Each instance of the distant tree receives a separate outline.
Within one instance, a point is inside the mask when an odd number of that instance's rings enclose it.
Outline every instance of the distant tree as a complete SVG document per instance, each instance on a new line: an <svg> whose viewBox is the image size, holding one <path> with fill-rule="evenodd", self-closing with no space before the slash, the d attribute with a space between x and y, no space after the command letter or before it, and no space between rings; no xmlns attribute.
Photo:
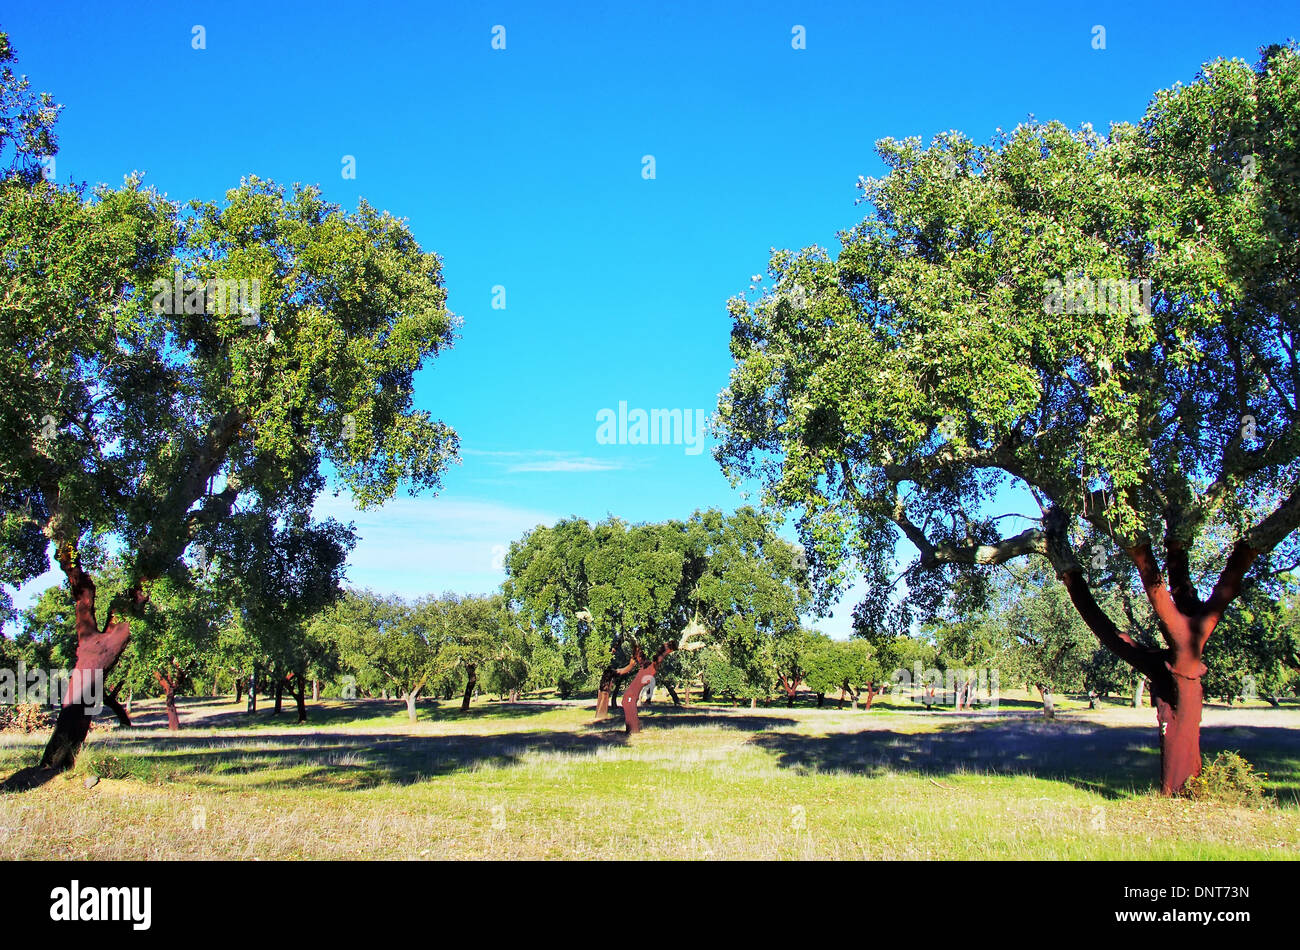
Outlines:
<svg viewBox="0 0 1300 950"><path fill-rule="evenodd" d="M735 666L723 651L713 648L702 651L702 678L705 701L721 697L732 703L746 701L753 705L757 699L765 697L768 691L766 687L755 682L748 669Z"/></svg>
<svg viewBox="0 0 1300 950"><path fill-rule="evenodd" d="M128 674L127 685L134 691L145 692L155 683L164 700L169 730L178 730L181 724L176 705L176 695L192 686L194 678L215 646L220 629L228 620L231 609L221 590L201 574L192 574L181 566L153 584L149 603L141 616L124 662Z"/></svg>
<svg viewBox="0 0 1300 950"><path fill-rule="evenodd" d="M505 660L509 654L506 633L506 608L504 599L500 595L486 596L459 596L447 594L436 600L427 601L428 607L437 616L439 649L438 664L443 670L457 670L464 678L464 690L460 710L468 713L474 693L479 685L479 673L494 664Z"/></svg>
<svg viewBox="0 0 1300 950"><path fill-rule="evenodd" d="M785 693L787 706L792 708L795 704L798 691L808 677L808 661L810 652L814 649L814 641L818 634L802 628L796 628L774 639L772 644L771 655L777 682Z"/></svg>
<svg viewBox="0 0 1300 950"><path fill-rule="evenodd" d="M336 602L323 610L309 622L308 629L317 640L337 642L342 668L353 672L358 686L368 692L389 692L406 702L409 721L417 721L417 702L434 672L440 646L441 624L434 600L426 599L411 607L396 597L383 597L369 590L349 590Z"/></svg>
<svg viewBox="0 0 1300 950"><path fill-rule="evenodd" d="M548 631L538 627L507 606L502 616L501 639L501 650L488 666L484 680L485 687L513 703L519 701L523 692L554 683L563 669L561 656Z"/></svg>
<svg viewBox="0 0 1300 950"><path fill-rule="evenodd" d="M1086 669L1096 649L1094 638L1070 602L1067 589L1044 572L1031 569L1013 577L1004 590L1003 608L998 615L1002 636L1000 664L1005 674L1034 686L1040 693L1044 718L1055 718L1054 693L1083 691Z"/></svg>
<svg viewBox="0 0 1300 950"><path fill-rule="evenodd" d="M662 652L664 647L694 629L696 644L707 638L725 650L728 665L741 670L754 687L769 680L769 641L797 628L799 616L809 603L807 576L799 551L776 535L770 523L749 507L727 515L715 510L696 512L689 520L631 526L613 517L593 526L577 519L537 528L510 547L505 595L530 620L553 633L567 661L562 687L597 685L597 721L603 719L614 692L627 677L634 677L657 656L655 679L671 686L685 669L703 673L703 660Z"/></svg>
<svg viewBox="0 0 1300 950"><path fill-rule="evenodd" d="M923 628L936 649L935 664L944 673L945 689L952 683L954 709L971 709L978 680L978 670L989 668L996 664L999 648L999 631L984 613L967 612L962 615L949 612L926 624Z"/></svg>
<svg viewBox="0 0 1300 950"><path fill-rule="evenodd" d="M921 690L923 702L928 706L933 702L932 694L927 689L924 678L927 671L937 668L938 654L934 644L923 639L905 634L894 635L880 633L865 638L873 647L884 674L896 689L909 684Z"/></svg>
<svg viewBox="0 0 1300 950"><path fill-rule="evenodd" d="M265 669L275 700L274 714L280 714L283 690L287 686L295 697L299 722L307 721L306 696L308 669L320 662L328 645L307 634L310 619L339 596L347 554L356 540L352 529L332 520L314 521L309 504L319 486L319 476L313 473L297 491L285 492L275 505L264 504L231 514L222 534L212 540L209 552L214 571L220 572L239 607L242 627L257 643L254 673Z"/></svg>
<svg viewBox="0 0 1300 950"><path fill-rule="evenodd" d="M1207 647L1206 660L1210 670L1205 679L1207 694L1231 703L1239 698L1262 698L1276 707L1284 694L1294 691L1300 682L1300 625L1296 607L1297 597L1293 592L1281 600L1274 600L1264 588L1256 586L1243 595L1239 609L1226 616L1217 635Z"/></svg>
<svg viewBox="0 0 1300 950"><path fill-rule="evenodd" d="M844 663L845 658L836 641L824 634L816 632L809 632L801 658L806 674L806 685L814 694L818 707L823 706L826 694L841 688L849 674Z"/></svg>

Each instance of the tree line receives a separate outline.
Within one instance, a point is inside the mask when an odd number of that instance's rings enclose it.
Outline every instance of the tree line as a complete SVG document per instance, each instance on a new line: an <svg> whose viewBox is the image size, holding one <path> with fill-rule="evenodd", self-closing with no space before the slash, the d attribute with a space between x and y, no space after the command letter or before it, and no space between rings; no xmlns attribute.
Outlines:
<svg viewBox="0 0 1300 950"><path fill-rule="evenodd" d="M402 699L413 722L421 698L458 699L463 713L478 692L516 702L528 694L553 693L562 699L596 691L599 720L609 712L609 702L665 645L693 633L702 648L674 652L657 664L653 678L675 704L716 701L756 704L778 698L793 706L802 691L823 705L828 695L870 709L877 695L900 688L920 703L964 709L993 698L993 690L1022 687L1038 691L1045 716L1051 717L1059 694L1086 694L1094 705L1115 694L1141 704L1148 681L1099 645L1069 603L1067 590L1047 571L1005 569L989 585L981 609L951 597L935 618L904 634L863 627L843 642L802 625L813 598L800 550L780 537L755 509L743 508L731 515L710 509L685 520L633 525L611 517L595 525L577 517L535 528L510 546L502 591L489 595L432 594L411 600L341 586L331 572L332 586L308 588L268 613L265 589L245 590L229 583L219 559L186 564L159 582L108 687L111 707L127 725L134 697L163 696L171 729L181 726L175 696L231 693L253 714L259 693L273 697L277 715L286 694L295 701L300 723L307 720L307 695ZM1259 697L1276 705L1300 686L1300 618L1291 599L1278 602L1254 587L1215 640L1209 693L1227 702ZM68 590L62 584L48 589L20 617L18 635L5 647L30 668L62 668L76 654ZM1116 587L1108 595L1107 608L1130 614L1139 636L1154 643L1156 624L1147 603ZM127 583L119 565L104 571L106 585ZM945 684L943 695L912 671L923 670Z"/></svg>

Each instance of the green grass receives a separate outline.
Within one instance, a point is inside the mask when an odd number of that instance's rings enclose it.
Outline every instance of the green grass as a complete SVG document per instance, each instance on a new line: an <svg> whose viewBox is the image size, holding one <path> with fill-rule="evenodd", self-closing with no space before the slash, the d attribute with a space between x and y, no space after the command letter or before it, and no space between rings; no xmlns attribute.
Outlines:
<svg viewBox="0 0 1300 950"><path fill-rule="evenodd" d="M74 773L25 792L0 793L0 858L164 859L169 858L917 858L1295 858L1300 855L1300 708L1207 709L1204 750L1236 749L1268 775L1269 800L1252 810L1161 798L1152 789L1158 762L1151 711L1114 707L1093 711L1067 707L1053 724L1015 707L963 716L887 702L871 709L655 707L644 716L645 732L629 738L617 718L593 727L591 705L477 704L465 715L455 703L422 703L418 723L410 724L400 701L326 702L310 706L311 724L296 728L290 707L277 719L264 709L252 724L233 704L189 701L181 709L187 729L169 735L155 705L141 707L136 730L95 729ZM0 736L0 776L37 761L44 736ZM82 779L91 772L102 780L90 787Z"/></svg>

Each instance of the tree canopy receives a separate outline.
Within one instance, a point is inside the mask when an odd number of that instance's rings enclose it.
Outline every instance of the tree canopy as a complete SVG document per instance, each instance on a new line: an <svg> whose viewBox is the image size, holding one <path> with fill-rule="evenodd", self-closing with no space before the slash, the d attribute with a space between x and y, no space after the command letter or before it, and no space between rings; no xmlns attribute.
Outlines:
<svg viewBox="0 0 1300 950"><path fill-rule="evenodd" d="M767 504L795 509L818 576L834 583L854 564L865 569L869 590L859 615L869 627L932 612L956 581L986 578L989 567L1021 556L1041 556L1065 582L1077 610L1106 647L1152 679L1166 729L1182 740L1166 744L1167 782L1178 784L1200 765L1187 746L1199 720L1203 645L1251 569L1264 574L1295 554L1300 505L1300 362L1297 354L1296 274L1300 256L1300 58L1294 46L1269 48L1255 69L1238 60L1210 62L1193 82L1156 93L1140 124L1115 123L1107 133L1030 121L981 145L957 133L878 144L889 174L859 182L868 216L843 233L837 258L819 247L773 253L770 287L758 300L732 299L734 371L719 408L724 441L718 453L730 476L759 478ZM1157 615L1163 645L1145 646L1096 603L1093 549L1127 554ZM1193 577L1187 552L1211 532L1221 541L1212 571ZM892 599L894 549L901 538L914 550L903 600ZM1015 490L1042 513L1026 515L1006 504ZM1180 694L1188 715L1176 721Z"/></svg>

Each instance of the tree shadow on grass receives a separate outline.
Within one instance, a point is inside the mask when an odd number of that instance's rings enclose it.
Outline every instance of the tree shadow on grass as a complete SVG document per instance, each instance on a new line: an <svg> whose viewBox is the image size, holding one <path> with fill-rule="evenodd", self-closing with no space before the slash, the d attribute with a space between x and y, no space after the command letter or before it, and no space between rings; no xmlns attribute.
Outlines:
<svg viewBox="0 0 1300 950"><path fill-rule="evenodd" d="M259 699L259 709L251 717L243 704L213 709L209 700L191 699L179 708L183 729L244 729L268 727L280 728L300 726L308 729L323 726L339 726L351 723L391 722L395 724L409 722L404 700L362 699L307 702L307 723L298 723L296 704L291 700L286 701L280 713L275 713L273 704ZM479 704L462 714L459 700L447 701L421 699L417 704L418 722L471 721L482 719L517 719L533 716L560 708L569 708L566 704L535 701ZM142 710L132 717L133 725L143 727L166 725L165 709Z"/></svg>
<svg viewBox="0 0 1300 950"><path fill-rule="evenodd" d="M642 729L690 727L710 727L755 732L799 726L799 720L794 717L695 709L691 707L659 706L646 707L639 708L639 719ZM604 721L588 723L588 729L624 732L627 724L621 711L611 703L611 713Z"/></svg>
<svg viewBox="0 0 1300 950"><path fill-rule="evenodd" d="M799 771L842 772L872 776L894 771L935 777L964 772L1009 776L1018 775L1059 780L1113 799L1147 791L1159 783L1159 752L1153 727L1109 726L1083 722L1002 721L988 724L960 723L933 731L913 733L882 730L812 736L786 732L756 735L753 744L777 753L779 766ZM1204 727L1201 747L1207 756L1228 749L1241 752L1258 770L1268 773L1268 788L1282 801L1293 801L1300 792L1300 730L1282 727Z"/></svg>
<svg viewBox="0 0 1300 950"><path fill-rule="evenodd" d="M217 736L199 736L182 733L132 733L124 730L99 746L95 753L118 762L111 777L134 777L150 782L182 781L212 788L240 791L264 787L299 787L343 791L360 790L386 784L409 785L438 776L484 767L517 765L530 753L590 754L623 745L627 738L620 732L524 732L486 735L464 734L429 736L351 732Z"/></svg>

